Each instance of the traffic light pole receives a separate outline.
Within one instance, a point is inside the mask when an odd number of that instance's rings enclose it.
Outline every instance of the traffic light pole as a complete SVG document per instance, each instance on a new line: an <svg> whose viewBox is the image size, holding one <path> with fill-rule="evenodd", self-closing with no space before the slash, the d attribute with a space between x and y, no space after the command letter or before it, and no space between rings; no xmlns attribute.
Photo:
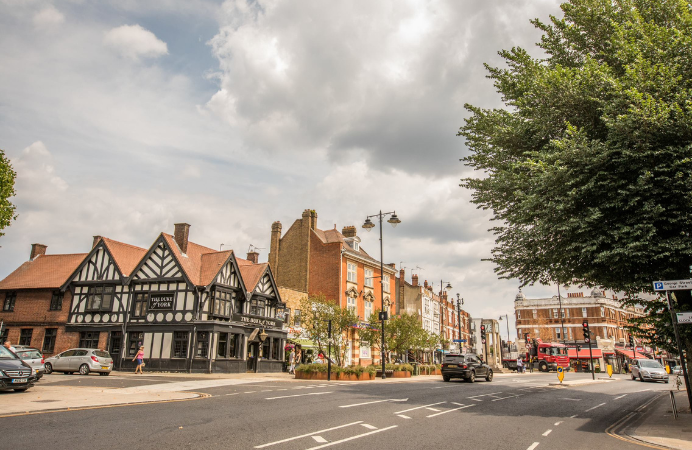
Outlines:
<svg viewBox="0 0 692 450"><path fill-rule="evenodd" d="M683 353L683 349L681 343L678 327L677 317L673 309L670 291L666 291L667 300L672 322L678 350L683 371L683 374L689 403L692 405L692 392L690 384L690 380L689 375L687 369L686 359Z"/></svg>
<svg viewBox="0 0 692 450"><path fill-rule="evenodd" d="M587 344L588 342L589 348L590 360L589 362L590 370L592 374L592 379L595 380L594 368L592 350L590 330L589 325L587 320L584 320L582 323L584 339ZM577 349L577 357L578 355L578 351Z"/></svg>
<svg viewBox="0 0 692 450"><path fill-rule="evenodd" d="M594 369L593 359L592 352L591 340L589 339L588 345L589 344L590 363L590 367L592 375L592 380L595 380Z"/></svg>

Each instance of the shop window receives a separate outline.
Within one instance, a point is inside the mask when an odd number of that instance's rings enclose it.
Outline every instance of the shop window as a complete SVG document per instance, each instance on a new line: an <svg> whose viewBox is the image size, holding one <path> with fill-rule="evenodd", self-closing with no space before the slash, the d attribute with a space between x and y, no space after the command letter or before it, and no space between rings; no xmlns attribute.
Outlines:
<svg viewBox="0 0 692 450"><path fill-rule="evenodd" d="M272 339L268 338L261 344L262 350L261 357L266 359L270 359L270 354L271 340Z"/></svg>
<svg viewBox="0 0 692 450"><path fill-rule="evenodd" d="M111 355L119 356L121 351L122 345L122 331L113 331L111 333L109 351Z"/></svg>
<svg viewBox="0 0 692 450"><path fill-rule="evenodd" d="M31 346L31 342L33 331L33 329L21 329L20 332L19 345Z"/></svg>
<svg viewBox="0 0 692 450"><path fill-rule="evenodd" d="M217 348L217 358L227 358L228 342L229 334L227 333L219 333L218 343Z"/></svg>
<svg viewBox="0 0 692 450"><path fill-rule="evenodd" d="M201 358L208 358L209 339L210 333L206 331L197 332L197 340L196 357Z"/></svg>
<svg viewBox="0 0 692 450"><path fill-rule="evenodd" d="M62 304L64 295L62 292L56 291L52 293L52 295L50 305L50 310L53 311L57 311L62 310Z"/></svg>
<svg viewBox="0 0 692 450"><path fill-rule="evenodd" d="M272 354L271 358L275 360L279 360L279 353L281 340L277 338L273 339L272 351L271 349Z"/></svg>
<svg viewBox="0 0 692 450"><path fill-rule="evenodd" d="M189 333L185 331L175 331L173 341L173 358L187 358L187 354L189 337Z"/></svg>
<svg viewBox="0 0 692 450"><path fill-rule="evenodd" d="M128 356L132 357L136 356L139 347L143 345L144 336L144 332L130 332L128 336Z"/></svg>
<svg viewBox="0 0 692 450"><path fill-rule="evenodd" d="M43 344L42 349L43 353L53 353L55 346L57 335L57 328L47 328L45 331Z"/></svg>
<svg viewBox="0 0 692 450"><path fill-rule="evenodd" d="M8 312L14 311L17 293L15 292L7 292L5 298L3 305L3 311Z"/></svg>
<svg viewBox="0 0 692 450"><path fill-rule="evenodd" d="M111 311L113 302L114 292L114 286L90 286L88 292L86 310L89 311Z"/></svg>
<svg viewBox="0 0 692 450"><path fill-rule="evenodd" d="M142 318L146 317L147 313L148 305L148 293L136 293L133 302L132 318Z"/></svg>
<svg viewBox="0 0 692 450"><path fill-rule="evenodd" d="M100 332L80 332L79 347L84 348L98 348L99 338Z"/></svg>

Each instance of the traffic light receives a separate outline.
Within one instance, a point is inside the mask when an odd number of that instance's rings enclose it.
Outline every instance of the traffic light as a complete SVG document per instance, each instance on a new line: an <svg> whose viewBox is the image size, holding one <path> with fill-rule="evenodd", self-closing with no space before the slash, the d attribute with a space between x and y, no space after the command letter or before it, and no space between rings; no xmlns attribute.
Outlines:
<svg viewBox="0 0 692 450"><path fill-rule="evenodd" d="M481 324L480 330L481 334L481 341L484 345L486 342L486 329L485 325Z"/></svg>
<svg viewBox="0 0 692 450"><path fill-rule="evenodd" d="M527 347L530 345L529 338L530 340L529 333L525 333L524 335L525 341L525 346Z"/></svg>
<svg viewBox="0 0 692 450"><path fill-rule="evenodd" d="M584 340L585 343L590 343L590 331L588 321L584 320L582 324L583 328L583 332Z"/></svg>
<svg viewBox="0 0 692 450"><path fill-rule="evenodd" d="M635 345L633 336L631 334L629 337L629 343L630 347L634 348Z"/></svg>

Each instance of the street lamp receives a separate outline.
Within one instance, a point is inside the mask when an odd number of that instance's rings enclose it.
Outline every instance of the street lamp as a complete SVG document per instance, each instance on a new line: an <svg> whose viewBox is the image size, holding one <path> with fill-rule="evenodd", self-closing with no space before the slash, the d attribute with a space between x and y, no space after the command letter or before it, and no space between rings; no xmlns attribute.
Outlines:
<svg viewBox="0 0 692 450"><path fill-rule="evenodd" d="M258 348L256 363L256 373L260 372L259 368L260 358L260 353L263 346L264 341L267 339L268 335L264 330L263 328L259 334L258 333L258 338L260 341L259 350Z"/></svg>
<svg viewBox="0 0 692 450"><path fill-rule="evenodd" d="M508 356L511 351L509 342L510 338L509 323L508 315L506 314L503 316L502 314L499 318L500 321L502 321L504 316L507 326L508 338L506 342ZM501 350L501 361L502 359L502 347Z"/></svg>
<svg viewBox="0 0 692 450"><path fill-rule="evenodd" d="M458 292L457 295L457 310L458 318L459 338L461 341L462 337L461 316L461 307L464 303L464 299L460 298L460 294ZM459 353L461 353L462 346L462 342L459 342Z"/></svg>
<svg viewBox="0 0 692 450"><path fill-rule="evenodd" d="M394 228L401 222L395 212L388 212L384 213L380 210L378 214L367 216L365 221L362 227L369 231L376 226L370 219L372 217L377 217L379 221L380 241L380 259L381 267L380 276L381 298L381 311L380 316L382 331L381 357L382 365L382 379L386 379L385 364L385 322L388 318L385 310L383 276L384 276L383 263L383 248L382 225L382 219L388 215L392 216L387 220Z"/></svg>

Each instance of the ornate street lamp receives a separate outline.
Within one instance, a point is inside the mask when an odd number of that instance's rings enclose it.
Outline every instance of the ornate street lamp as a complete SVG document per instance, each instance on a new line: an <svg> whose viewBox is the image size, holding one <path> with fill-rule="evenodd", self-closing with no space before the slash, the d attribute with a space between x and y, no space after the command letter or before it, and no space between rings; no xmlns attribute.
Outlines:
<svg viewBox="0 0 692 450"><path fill-rule="evenodd" d="M383 275L384 277L383 262L383 247L382 224L383 218L390 215L390 218L386 221L395 227L401 222L395 212L388 212L384 213L380 210L378 214L367 216L365 221L362 227L369 231L376 226L369 218L377 217L379 221L380 239L380 258L381 268L380 275L381 305L382 309L380 315L382 334L381 354L382 370L382 379L386 379L385 352L385 321L389 318L385 309Z"/></svg>

